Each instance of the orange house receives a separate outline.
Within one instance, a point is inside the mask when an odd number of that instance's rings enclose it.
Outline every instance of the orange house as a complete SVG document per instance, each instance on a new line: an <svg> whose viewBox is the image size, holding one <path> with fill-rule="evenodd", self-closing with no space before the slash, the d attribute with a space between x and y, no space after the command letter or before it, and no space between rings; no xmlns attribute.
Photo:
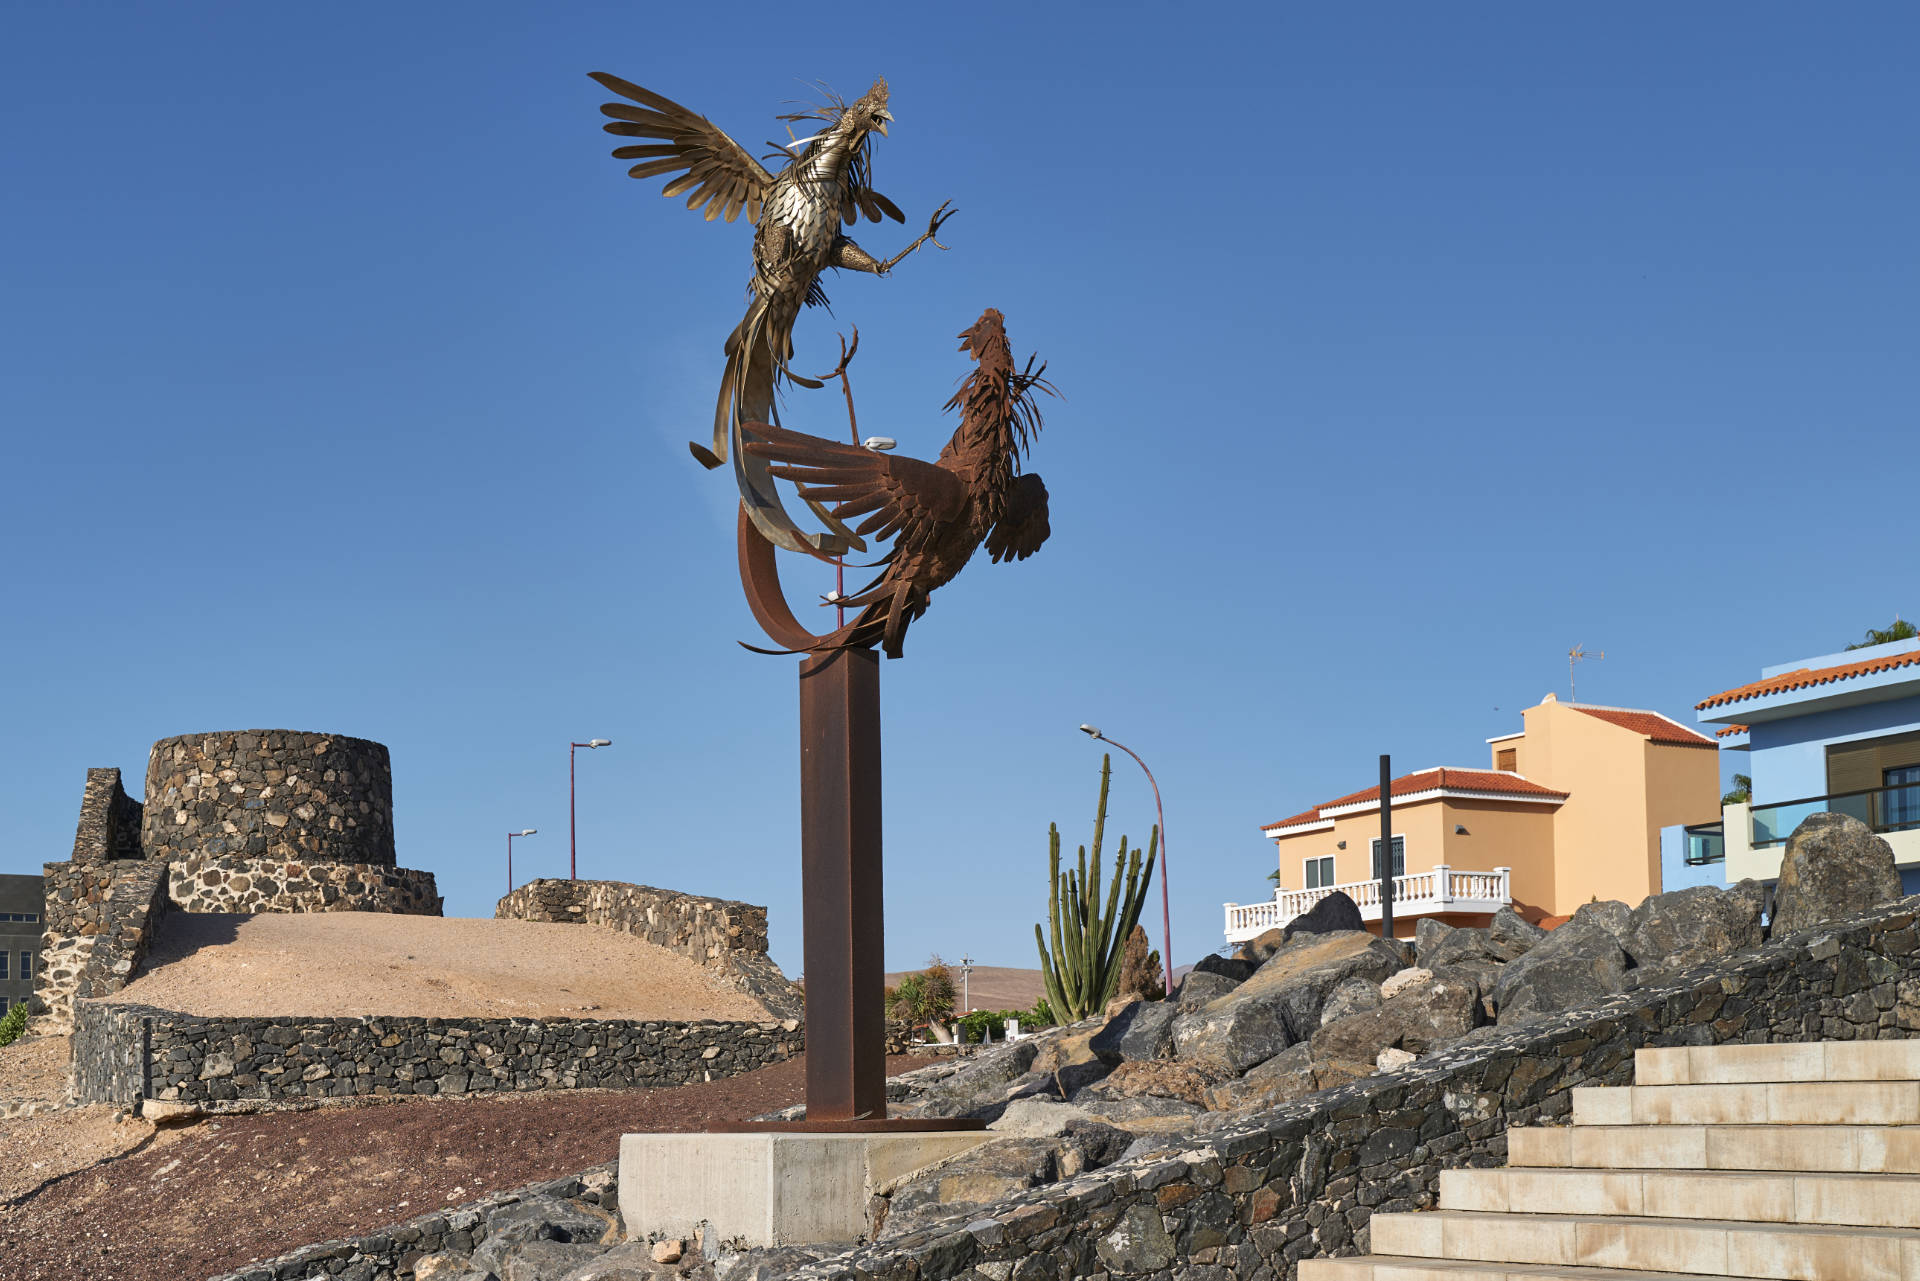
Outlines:
<svg viewBox="0 0 1920 1281"><path fill-rule="evenodd" d="M1423 915L1457 925L1482 925L1500 908L1509 905L1530 920L1564 916L1593 899L1617 899L1632 905L1661 890L1660 828L1709 821L1720 813L1718 750L1713 740L1657 712L1560 702L1551 694L1523 713L1523 730L1488 740L1490 768L1439 766L1399 776L1391 782L1396 935L1408 936ZM1272 902L1226 905L1226 939L1233 944L1286 924L1336 888L1354 898L1367 922L1380 921L1380 798L1377 784L1261 827L1278 849L1278 882Z"/></svg>

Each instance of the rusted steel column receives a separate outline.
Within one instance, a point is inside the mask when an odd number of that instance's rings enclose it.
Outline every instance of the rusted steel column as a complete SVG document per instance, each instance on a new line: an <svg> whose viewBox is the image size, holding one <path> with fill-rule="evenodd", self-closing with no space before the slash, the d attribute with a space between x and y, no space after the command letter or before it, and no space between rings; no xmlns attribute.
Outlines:
<svg viewBox="0 0 1920 1281"><path fill-rule="evenodd" d="M869 648L809 656L800 667L801 798L807 1053L806 1094L808 1123L885 1118L882 832L879 655Z"/></svg>

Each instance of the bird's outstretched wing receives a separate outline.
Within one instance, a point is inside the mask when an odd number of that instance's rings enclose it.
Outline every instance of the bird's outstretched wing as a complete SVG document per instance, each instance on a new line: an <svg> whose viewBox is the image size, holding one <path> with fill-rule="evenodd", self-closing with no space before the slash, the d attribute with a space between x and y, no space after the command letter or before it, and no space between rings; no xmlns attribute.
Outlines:
<svg viewBox="0 0 1920 1281"><path fill-rule="evenodd" d="M831 505L833 515L842 521L864 515L855 532L881 539L895 538L895 555L923 548L938 526L961 516L968 496L964 481L937 465L909 457L893 456L756 422L746 427L746 452L770 460L772 475L795 482L803 499Z"/></svg>
<svg viewBox="0 0 1920 1281"><path fill-rule="evenodd" d="M659 143L617 147L611 154L617 159L643 161L629 169L630 177L643 178L679 173L664 187L662 195L677 196L692 189L686 204L691 209L704 209L704 219L733 221L744 210L750 223L758 223L766 190L773 180L769 172L738 143L705 118L668 99L608 73L589 73L601 85L641 106L620 102L605 103L600 110L611 119L604 131L621 136L660 139Z"/></svg>
<svg viewBox="0 0 1920 1281"><path fill-rule="evenodd" d="M1016 478L1008 495L1008 506L984 542L993 563L1009 560L1023 560L1035 553L1049 537L1048 492L1040 477L1033 473L1025 473Z"/></svg>

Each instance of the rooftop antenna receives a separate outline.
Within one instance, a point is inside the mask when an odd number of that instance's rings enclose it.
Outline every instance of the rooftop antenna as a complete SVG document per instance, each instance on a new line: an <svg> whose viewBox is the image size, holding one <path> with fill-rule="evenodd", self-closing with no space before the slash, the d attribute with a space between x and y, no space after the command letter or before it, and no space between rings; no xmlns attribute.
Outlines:
<svg viewBox="0 0 1920 1281"><path fill-rule="evenodd" d="M1570 702L1577 702L1577 693L1575 687L1575 666L1577 662L1590 659L1599 660L1606 658L1605 652L1590 653L1583 650L1581 644L1578 643L1568 651L1569 665L1569 674Z"/></svg>

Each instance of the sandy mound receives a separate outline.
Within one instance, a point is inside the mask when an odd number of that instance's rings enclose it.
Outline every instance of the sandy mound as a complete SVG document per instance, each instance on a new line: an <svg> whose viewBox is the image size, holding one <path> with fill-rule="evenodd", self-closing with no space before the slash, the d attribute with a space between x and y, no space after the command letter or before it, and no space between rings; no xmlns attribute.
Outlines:
<svg viewBox="0 0 1920 1281"><path fill-rule="evenodd" d="M585 925L343 912L339 913L234 915L173 913L165 917L143 972L112 999L202 1015L501 1017L696 1020L764 1020L770 1016L753 998L723 986L695 961L620 932Z"/></svg>

